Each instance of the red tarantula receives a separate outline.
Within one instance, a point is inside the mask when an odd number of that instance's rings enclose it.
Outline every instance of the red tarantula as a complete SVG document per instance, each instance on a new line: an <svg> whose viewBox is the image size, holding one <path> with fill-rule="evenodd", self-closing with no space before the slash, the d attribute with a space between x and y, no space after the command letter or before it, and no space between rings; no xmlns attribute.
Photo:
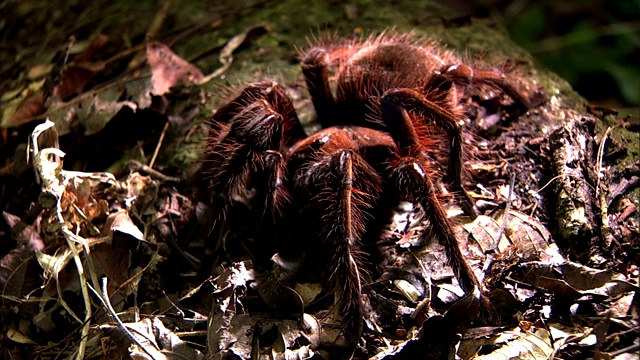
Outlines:
<svg viewBox="0 0 640 360"><path fill-rule="evenodd" d="M323 288L334 289L348 338L355 341L362 331L364 312L360 297L362 291L361 240L377 236L393 203L405 200L421 205L432 227L432 232L445 248L449 262L464 292L479 294L480 284L461 252L451 225L437 196L432 176L436 170L430 153L443 137L429 131L435 127L445 134L448 159L447 176L452 188L460 195L463 209L470 216L477 215L473 201L463 188L462 176L463 142L461 123L465 116L460 103L461 94L472 86L487 86L500 90L523 108L530 106L527 99L499 70L477 69L463 64L450 53L439 50L432 43L407 35L383 35L365 40L332 41L314 45L301 53L303 73L319 120L324 129L307 137L282 86L270 81L256 82L245 88L239 96L220 108L215 115L204 166L211 176L217 226L233 217L228 214L241 203L250 210L253 235L265 254L278 254L282 265L304 257L305 261L322 270Z"/></svg>

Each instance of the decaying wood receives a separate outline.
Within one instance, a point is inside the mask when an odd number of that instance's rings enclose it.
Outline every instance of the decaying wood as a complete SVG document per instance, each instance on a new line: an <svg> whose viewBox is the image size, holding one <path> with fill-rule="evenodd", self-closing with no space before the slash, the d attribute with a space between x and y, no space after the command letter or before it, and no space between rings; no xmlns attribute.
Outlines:
<svg viewBox="0 0 640 360"><path fill-rule="evenodd" d="M581 120L567 122L553 132L550 138L550 143L552 150L552 156L553 170L557 176L555 192L557 207L556 214L560 233L564 239L589 239L593 235L595 226L593 205L594 201L593 189L588 180L588 172L594 171L595 167L592 160L593 156L592 150L593 132L592 119L582 118Z"/></svg>

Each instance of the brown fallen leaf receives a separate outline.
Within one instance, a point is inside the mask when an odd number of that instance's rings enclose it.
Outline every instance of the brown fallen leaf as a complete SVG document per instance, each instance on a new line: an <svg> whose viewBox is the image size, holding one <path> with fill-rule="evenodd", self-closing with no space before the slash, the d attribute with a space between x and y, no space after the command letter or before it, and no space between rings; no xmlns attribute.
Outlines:
<svg viewBox="0 0 640 360"><path fill-rule="evenodd" d="M91 40L82 51L73 57L72 63L68 64L62 64L63 69L56 84L54 93L63 100L67 100L86 91L88 86L100 72L104 71L106 62L101 60L101 57L108 55L106 49L110 39L107 35L100 33ZM72 39L71 47L76 39Z"/></svg>
<svg viewBox="0 0 640 360"><path fill-rule="evenodd" d="M85 130L84 135L88 136L101 131L119 111L126 107L134 111L147 108L151 105L150 89L151 85L147 76L119 80L106 86L82 94L65 103L57 97L53 100L46 113L56 125L61 137L68 134L73 124L78 122Z"/></svg>
<svg viewBox="0 0 640 360"><path fill-rule="evenodd" d="M0 128L16 127L28 122L33 118L45 112L46 108L44 103L45 101L42 90L27 89L18 97L4 105L4 109L0 123Z"/></svg>
<svg viewBox="0 0 640 360"><path fill-rule="evenodd" d="M34 261L34 253L43 249L45 245L39 233L39 228L32 225L25 224L20 217L4 212L2 214L3 221L10 230L10 236L2 239L7 242L11 240L18 242L16 246L0 258L0 289L2 289L2 295L6 297L20 297L41 285L41 279L35 268L29 265Z"/></svg>
<svg viewBox="0 0 640 360"><path fill-rule="evenodd" d="M120 210L120 211L110 214L106 220L106 224L103 229L103 236L110 235L111 232L117 232L128 235L132 238L141 241L145 241L145 236L133 222L130 217L128 211L124 210Z"/></svg>
<svg viewBox="0 0 640 360"><path fill-rule="evenodd" d="M151 80L151 94L159 96L168 93L173 86L180 85L195 84L200 82L204 78L204 74L196 67L179 56L175 53L166 45L156 41L151 41L147 43L147 59L150 66L152 75Z"/></svg>

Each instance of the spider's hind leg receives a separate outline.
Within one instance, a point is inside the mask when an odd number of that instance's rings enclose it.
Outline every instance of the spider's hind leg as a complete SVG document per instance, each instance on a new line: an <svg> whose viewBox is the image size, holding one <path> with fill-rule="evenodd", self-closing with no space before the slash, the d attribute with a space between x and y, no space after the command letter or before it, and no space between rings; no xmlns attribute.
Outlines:
<svg viewBox="0 0 640 360"><path fill-rule="evenodd" d="M336 103L331 91L329 80L330 52L322 46L318 46L310 49L304 54L301 62L303 74L319 121L325 128L333 125L337 115Z"/></svg>
<svg viewBox="0 0 640 360"><path fill-rule="evenodd" d="M525 111L538 104L533 104L527 95L512 81L503 73L497 70L492 69L474 68L460 64L456 64L447 67L443 72L441 76L459 85L465 86L469 86L473 84L488 86L499 89L512 98L520 110Z"/></svg>
<svg viewBox="0 0 640 360"><path fill-rule="evenodd" d="M456 239L452 226L447 217L446 212L437 198L433 184L423 165L418 158L405 157L400 159L396 167L391 174L392 181L402 198L420 204L429 220L434 233L445 250L450 265L461 287L467 294L481 291L481 286L471 267L468 265Z"/></svg>

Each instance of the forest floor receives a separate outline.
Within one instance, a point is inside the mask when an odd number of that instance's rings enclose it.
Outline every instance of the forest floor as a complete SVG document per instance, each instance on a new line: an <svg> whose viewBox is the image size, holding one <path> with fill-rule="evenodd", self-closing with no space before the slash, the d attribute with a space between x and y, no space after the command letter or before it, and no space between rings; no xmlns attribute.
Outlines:
<svg viewBox="0 0 640 360"><path fill-rule="evenodd" d="M6 2L0 8L7 15L1 22L0 87L0 220L1 357L6 358L262 358L424 358L615 359L636 358L639 350L640 176L639 118L587 103L563 79L543 68L527 53L512 43L502 28L488 19L460 18L440 6L423 1L355 1L347 5L326 1L250 1L235 4L95 2ZM304 268L289 280L272 282L286 264L265 269L258 260L271 256L257 240L252 198L232 198L223 232L212 220L221 212L202 169L214 113L250 82L268 79L281 83L308 135L320 129L299 64L299 49L308 47L308 40L326 33L342 38L365 38L393 27L392 34L411 33L434 40L433 51L448 50L468 64L501 68L533 103L524 112L498 88L471 87L459 99L465 111L465 185L481 212L475 220L466 216L442 180L447 161L433 154L434 179L466 260L483 283L482 296L492 302L491 312L481 311L476 297L463 293L447 261L443 245L431 240L431 226L420 206L402 203L393 212L362 247L365 268L361 300L366 314L361 337L349 343L328 280ZM276 286L276 295L264 296L266 286ZM290 311L273 310L274 303L284 303Z"/></svg>

